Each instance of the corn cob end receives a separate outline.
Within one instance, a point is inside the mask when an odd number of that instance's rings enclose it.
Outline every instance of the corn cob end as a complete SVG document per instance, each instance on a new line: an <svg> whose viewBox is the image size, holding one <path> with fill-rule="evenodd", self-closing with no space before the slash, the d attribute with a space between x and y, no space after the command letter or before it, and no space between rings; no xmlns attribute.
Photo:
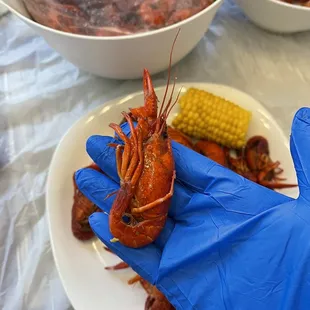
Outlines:
<svg viewBox="0 0 310 310"><path fill-rule="evenodd" d="M181 111L175 118L172 123L175 128L192 137L198 139L206 139L214 141L226 147L240 149L246 144L246 137L252 114L248 111L233 103L203 90L192 88L190 88L179 100Z"/></svg>

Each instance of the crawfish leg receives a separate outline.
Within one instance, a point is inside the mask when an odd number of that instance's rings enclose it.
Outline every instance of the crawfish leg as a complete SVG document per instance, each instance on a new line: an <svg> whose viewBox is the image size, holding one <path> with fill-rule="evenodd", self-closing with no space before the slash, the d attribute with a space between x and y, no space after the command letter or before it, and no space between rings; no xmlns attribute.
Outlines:
<svg viewBox="0 0 310 310"><path fill-rule="evenodd" d="M137 167L139 160L139 152L138 148L139 148L137 135L132 120L129 116L129 115L125 113L123 114L129 124L133 141L133 155L129 166L127 170L125 175L124 180L126 182L130 181ZM139 135L139 130L138 132L138 137Z"/></svg>
<svg viewBox="0 0 310 310"><path fill-rule="evenodd" d="M172 178L171 187L169 193L165 195L165 196L154 201L153 202L141 207L135 208L132 209L132 213L141 213L151 209L162 203L168 199L172 197L174 189L174 180L176 176L175 170Z"/></svg>
<svg viewBox="0 0 310 310"><path fill-rule="evenodd" d="M280 162L276 162L272 164L263 171L259 173L258 177L258 181L260 185L262 185L271 189L279 189L295 187L298 185L296 184L287 184L270 181L265 180L265 176L271 171L275 169L279 166Z"/></svg>
<svg viewBox="0 0 310 310"><path fill-rule="evenodd" d="M129 268L129 265L128 264L124 262L119 262L121 263L116 264L118 265L105 267L106 270L118 270L125 269Z"/></svg>
<svg viewBox="0 0 310 310"><path fill-rule="evenodd" d="M122 148L119 144L116 148L116 155L117 169L118 175L121 181L122 179L123 181L122 173L121 175L122 161Z"/></svg>
<svg viewBox="0 0 310 310"><path fill-rule="evenodd" d="M139 131L138 136L138 153L139 161L135 171L131 179L131 182L134 187L137 183L140 177L143 170L144 165L143 146L143 138L142 133L143 132Z"/></svg>
<svg viewBox="0 0 310 310"><path fill-rule="evenodd" d="M295 187L299 186L296 184L292 184L280 183L267 181L263 181L259 183L261 185L266 187L270 189L282 189Z"/></svg>
<svg viewBox="0 0 310 310"><path fill-rule="evenodd" d="M140 281L142 278L141 276L137 275L132 278L128 280L128 284L131 285L135 283Z"/></svg>
<svg viewBox="0 0 310 310"><path fill-rule="evenodd" d="M116 155L117 169L118 175L122 181L121 169L122 163L122 151L124 150L124 146L116 143L109 143L108 146L116 149Z"/></svg>
<svg viewBox="0 0 310 310"><path fill-rule="evenodd" d="M115 196L118 192L118 190L114 191L106 196L104 199L105 200L113 196L114 194Z"/></svg>
<svg viewBox="0 0 310 310"><path fill-rule="evenodd" d="M272 163L266 168L260 172L259 171L258 178L258 183L262 185L269 186L266 184L270 184L269 185L273 183L274 182L265 180L266 175L278 167L280 163L278 162L274 162L276 163Z"/></svg>
<svg viewBox="0 0 310 310"><path fill-rule="evenodd" d="M121 165L121 179L125 176L126 172L127 169L130 162L131 148L131 142L129 138L124 134L120 126L116 124L110 124L110 127L115 130L115 131L124 142L125 144L124 148L123 157Z"/></svg>
<svg viewBox="0 0 310 310"><path fill-rule="evenodd" d="M108 146L113 148L117 148L119 146L123 148L123 146L119 144L115 143L109 143Z"/></svg>

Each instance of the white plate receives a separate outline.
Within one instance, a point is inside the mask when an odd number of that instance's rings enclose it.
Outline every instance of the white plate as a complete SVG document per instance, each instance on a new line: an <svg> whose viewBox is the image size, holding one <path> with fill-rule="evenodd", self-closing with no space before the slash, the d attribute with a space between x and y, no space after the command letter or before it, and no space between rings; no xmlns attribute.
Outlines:
<svg viewBox="0 0 310 310"><path fill-rule="evenodd" d="M75 239L71 231L71 209L73 201L73 191L72 178L74 171L89 164L91 161L85 149L86 140L93 134L112 135L113 131L108 126L110 122L120 122L122 118L121 111L128 111L128 107L135 107L143 105L143 94L139 92L120 99L116 99L96 109L75 123L69 131L64 136L56 150L51 164L47 184L47 209L52 247L57 267L66 292L76 310L82 310L89 309L94 310L111 309L142 310L144 306L146 295L140 286L128 286L126 282L134 273L130 270L120 271L105 271L104 266L119 262L118 258L105 251L101 242L95 239L89 242L81 242ZM270 143L271 157L275 160L280 160L288 182L292 183L296 182L295 172L290 154L288 141L284 134L271 115L257 101L245 94L235 89L219 85L199 83L192 84L177 85L176 91L182 86L184 92L187 88L192 86L209 91L228 99L253 112L253 117L249 130L249 136L259 134L267 137ZM293 197L299 196L297 188L283 191L283 192ZM155 89L159 98L163 97L164 87ZM170 116L169 123L176 114L179 107L175 107Z"/></svg>

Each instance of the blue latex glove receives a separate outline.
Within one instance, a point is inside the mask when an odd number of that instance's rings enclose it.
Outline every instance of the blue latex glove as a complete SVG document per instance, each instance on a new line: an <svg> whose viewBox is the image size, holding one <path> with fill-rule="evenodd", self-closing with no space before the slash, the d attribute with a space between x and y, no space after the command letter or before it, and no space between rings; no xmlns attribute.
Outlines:
<svg viewBox="0 0 310 310"><path fill-rule="evenodd" d="M103 213L94 213L89 220L92 228L97 236L122 259L144 278L157 286L177 309L240 310L310 310L310 160L309 156L310 136L310 109L300 109L294 119L291 138L291 151L299 181L300 197L296 200L262 187L246 179L177 143L172 143L176 165L177 181L166 227L156 242L142 249L128 249L119 243L110 243L111 236L108 225L108 216ZM114 150L106 146L112 139L108 137L94 136L87 141L87 150L91 157L112 179L89 169L79 170L76 174L76 181L81 191L98 206L108 212L114 197L104 200L107 194L118 188Z"/></svg>

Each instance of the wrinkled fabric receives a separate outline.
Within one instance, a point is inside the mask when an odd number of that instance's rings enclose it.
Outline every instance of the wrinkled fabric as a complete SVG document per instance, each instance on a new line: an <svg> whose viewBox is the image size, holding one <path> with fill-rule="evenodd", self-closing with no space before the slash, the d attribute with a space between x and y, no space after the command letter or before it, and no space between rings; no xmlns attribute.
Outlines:
<svg viewBox="0 0 310 310"><path fill-rule="evenodd" d="M10 14L0 17L0 233L0 308L6 310L64 310L70 308L70 304L66 296L57 273L50 246L45 210L45 186L48 169L54 150L64 133L77 120L91 110L111 99L141 90L142 85L141 81L118 81L99 78L80 70L68 62L47 45L45 41L20 20ZM232 0L227 0L221 8L208 32L195 49L183 60L174 67L178 77L178 82L209 82L225 84L239 89L251 95L262 103L272 114L288 137L294 113L300 107L309 105L310 61L310 33L282 36L270 34L251 24L234 4ZM167 71L153 77L155 86L162 86L166 83Z"/></svg>
<svg viewBox="0 0 310 310"><path fill-rule="evenodd" d="M91 169L80 169L75 175L76 182L81 191L106 213L93 213L89 219L92 229L102 242L110 248L144 278L157 286L177 309L199 309L224 310L251 309L300 310L309 309L310 305L309 293L310 287L310 245L308 241L310 233L310 160L307 152L310 141L310 108L303 108L298 111L293 122L291 141L291 152L298 178L300 195L297 200L268 189L250 181L205 157L173 141L173 153L175 161L177 182L171 204L167 224L158 239L152 244L140 249L130 249L117 242L111 242L112 237L109 227L108 213L115 197L105 200L109 192L114 192L118 186L115 159L115 149L109 149L110 137L91 136L87 143L87 152L93 160L108 176Z"/></svg>

